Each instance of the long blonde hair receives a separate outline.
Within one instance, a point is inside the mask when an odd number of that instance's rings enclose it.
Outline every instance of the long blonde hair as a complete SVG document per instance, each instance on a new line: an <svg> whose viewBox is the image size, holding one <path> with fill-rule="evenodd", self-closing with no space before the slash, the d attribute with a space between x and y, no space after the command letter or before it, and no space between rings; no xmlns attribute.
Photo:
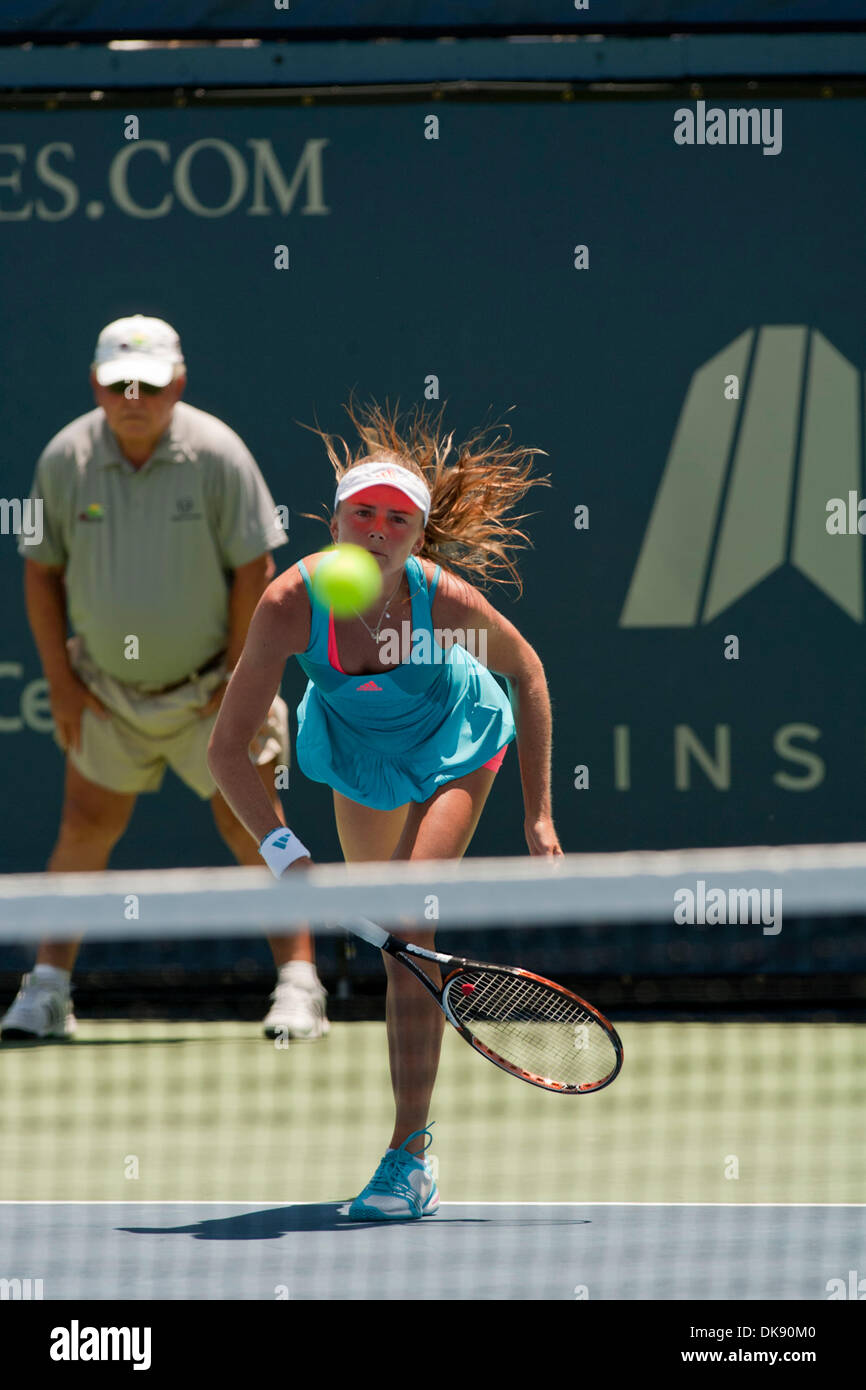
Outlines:
<svg viewBox="0 0 866 1390"><path fill-rule="evenodd" d="M496 422L480 429L454 450L452 432L444 434L441 425L444 404L436 415L428 416L422 407L416 407L401 421L398 410L374 403L357 408L351 398L344 407L363 445L353 452L341 436L334 436L312 426L305 426L323 440L338 483L348 471L375 457L405 468L426 482L432 497L421 555L453 573L461 570L475 582L504 581L500 576L508 574L522 595L522 581L511 552L520 548L518 541L531 546L528 536L515 525L533 515L506 516L534 485L551 486L548 476L531 477L534 456L545 454L541 449L510 446L510 426L485 443L485 437L500 425ZM324 519L304 512L311 519Z"/></svg>

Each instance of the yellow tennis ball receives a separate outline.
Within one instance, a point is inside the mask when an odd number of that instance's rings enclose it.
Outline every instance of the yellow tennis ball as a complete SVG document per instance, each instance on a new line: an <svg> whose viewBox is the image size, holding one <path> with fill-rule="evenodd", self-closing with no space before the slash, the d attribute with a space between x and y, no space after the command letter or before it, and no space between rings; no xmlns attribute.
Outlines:
<svg viewBox="0 0 866 1390"><path fill-rule="evenodd" d="M369 607L381 593L383 585L381 571L375 557L361 547L351 544L342 544L327 548L317 565L313 581L313 594L322 605L333 609L335 616L341 618L351 617Z"/></svg>

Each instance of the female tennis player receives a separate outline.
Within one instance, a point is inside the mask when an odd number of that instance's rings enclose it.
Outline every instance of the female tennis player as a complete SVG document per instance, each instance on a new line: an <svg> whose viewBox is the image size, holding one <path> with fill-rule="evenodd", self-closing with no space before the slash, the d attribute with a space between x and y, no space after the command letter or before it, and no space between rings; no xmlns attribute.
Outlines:
<svg viewBox="0 0 866 1390"><path fill-rule="evenodd" d="M526 537L505 514L531 487L549 480L530 477L535 449L507 448L507 435L484 445L485 429L471 437L448 466L453 438L416 409L403 429L396 414L373 404L356 414L351 403L345 408L364 446L353 456L345 442L319 431L338 481L330 530L332 541L362 546L378 558L384 584L378 600L354 619L337 620L312 598L312 580L321 555L309 554L271 583L258 604L212 734L208 761L221 792L258 843L262 856L276 875L310 867L309 852L293 832L274 824L274 811L246 751L279 688L287 658L294 654L310 680L298 711L297 761L305 775L332 787L337 830L346 862L463 858L510 742L516 735L523 794L525 836L531 855L562 854L552 818L550 785L551 707L542 662L527 640L456 569L485 581L506 571L523 588L509 549ZM384 955L387 978L387 1038L397 1116L389 1147L369 1184L352 1203L348 1215L357 1220L415 1219L436 1212L439 1198L429 1158L428 1110L437 1070L444 1020L440 1009L410 972ZM409 941L433 949L433 931L407 929ZM506 677L509 696L490 672Z"/></svg>

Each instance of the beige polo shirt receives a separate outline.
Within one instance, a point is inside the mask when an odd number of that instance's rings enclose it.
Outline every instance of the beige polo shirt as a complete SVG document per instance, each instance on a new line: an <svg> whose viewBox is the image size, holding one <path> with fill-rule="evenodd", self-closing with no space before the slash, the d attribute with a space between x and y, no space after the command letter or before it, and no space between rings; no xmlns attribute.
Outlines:
<svg viewBox="0 0 866 1390"><path fill-rule="evenodd" d="M288 539L277 519L274 501L253 457L235 432L213 416L180 401L175 407L169 427L146 464L137 470L124 458L100 407L71 422L48 443L37 464L31 496L43 499L43 539L37 546L20 541L19 554L38 563L64 567L70 623L99 668L126 683L169 684L198 669L227 645L230 572L284 543Z"/></svg>

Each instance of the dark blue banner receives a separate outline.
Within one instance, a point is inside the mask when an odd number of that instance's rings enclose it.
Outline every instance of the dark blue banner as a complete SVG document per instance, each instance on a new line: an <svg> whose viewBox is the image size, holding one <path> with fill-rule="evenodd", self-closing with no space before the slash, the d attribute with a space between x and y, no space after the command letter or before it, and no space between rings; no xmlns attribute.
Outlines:
<svg viewBox="0 0 866 1390"><path fill-rule="evenodd" d="M579 30L594 33L615 26L667 27L715 25L761 27L780 25L847 23L866 20L863 0L532 0L416 0L411 4L404 0L274 0L274 4L250 5L247 0L175 0L166 10L145 0L18 0L12 9L0 17L0 32L109 34L158 33L187 31L278 34L310 30L398 30L535 29L554 26L560 31Z"/></svg>
<svg viewBox="0 0 866 1390"><path fill-rule="evenodd" d="M281 567L328 542L326 530L301 517L333 499L333 473L319 441L298 422L343 430L347 395L446 405L445 422L460 438L505 409L518 442L543 449L554 486L529 496L523 596L492 588L488 597L525 635L545 664L553 705L553 812L566 851L862 839L866 726L863 537L863 227L859 202L866 109L855 101L710 102L624 101L453 106L432 111L424 99L403 105L0 113L0 295L4 308L3 487L7 501L27 496L37 455L56 430L92 407L87 371L100 327L134 311L164 317L179 329L189 367L188 401L228 422L253 450L277 504L288 508L291 542L275 555ZM45 687L24 611L15 535L0 535L4 620L0 649L0 774L7 806L0 870L41 870L56 835L64 765L52 739ZM205 807L170 777L159 796L142 796L114 866L228 862ZM519 761L510 750L472 845L472 853L525 853ZM329 789L293 770L285 802L289 819L320 860L340 859ZM291 661L282 687L293 713L306 681Z"/></svg>

